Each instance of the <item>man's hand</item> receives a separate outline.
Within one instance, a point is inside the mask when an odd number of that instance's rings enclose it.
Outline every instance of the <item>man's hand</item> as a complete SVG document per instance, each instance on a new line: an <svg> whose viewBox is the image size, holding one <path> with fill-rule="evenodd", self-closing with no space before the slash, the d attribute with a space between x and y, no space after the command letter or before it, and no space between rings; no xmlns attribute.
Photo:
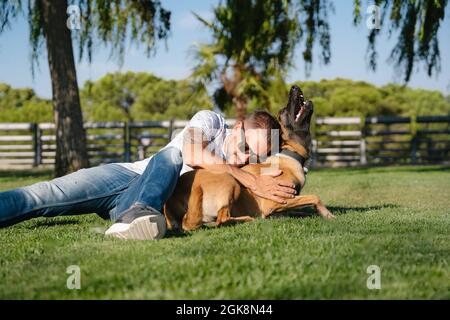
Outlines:
<svg viewBox="0 0 450 320"><path fill-rule="evenodd" d="M253 184L249 186L253 193L261 197L271 200L275 201L282 204L287 204L286 199L294 198L296 193L295 185L289 181L276 180L275 177L279 176L283 172L280 170L279 170L263 175L255 176L255 180Z"/></svg>

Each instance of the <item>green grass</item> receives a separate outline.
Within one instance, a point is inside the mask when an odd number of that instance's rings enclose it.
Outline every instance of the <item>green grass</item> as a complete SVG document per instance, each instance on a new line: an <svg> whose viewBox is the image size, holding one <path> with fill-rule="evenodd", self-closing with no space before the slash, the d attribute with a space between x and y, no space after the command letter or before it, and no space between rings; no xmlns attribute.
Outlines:
<svg viewBox="0 0 450 320"><path fill-rule="evenodd" d="M143 242L106 239L99 232L110 224L94 215L31 220L9 228L0 229L0 298L76 299L81 298L170 299L329 299L399 299L425 298L450 299L450 167L394 167L387 168L323 170L310 172L305 193L317 193L337 217L335 221L326 221L318 217L283 217L223 228L208 228L187 234L171 234L163 240ZM49 178L48 172L0 172L0 188L4 190ZM66 267L77 264L81 269L81 290L68 290ZM381 269L381 290L367 290L368 265L378 265Z"/></svg>

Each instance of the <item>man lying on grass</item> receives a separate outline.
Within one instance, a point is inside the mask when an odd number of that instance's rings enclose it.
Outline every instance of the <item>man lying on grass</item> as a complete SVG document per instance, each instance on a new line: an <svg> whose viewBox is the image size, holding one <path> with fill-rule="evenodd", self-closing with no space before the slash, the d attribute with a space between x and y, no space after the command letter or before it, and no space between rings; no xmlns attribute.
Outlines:
<svg viewBox="0 0 450 320"><path fill-rule="evenodd" d="M0 193L0 226L8 226L35 217L52 217L62 215L74 215L90 213L96 213L104 219L111 219L114 223L104 234L124 239L154 239L163 237L166 230L166 221L162 212L164 204L171 195L181 174L194 168L203 168L221 172L228 172L243 185L259 196L280 202L296 193L294 187L290 182L278 182L273 177L280 175L280 171L266 175L256 176L239 169L248 163L251 155L257 158L267 155L271 149L271 130L279 130L280 126L274 117L265 111L257 111L251 114L243 121L238 121L232 129L228 129L223 117L216 113L204 110L197 113L188 124L171 142L152 157L132 163L114 163L81 170L59 178Z"/></svg>

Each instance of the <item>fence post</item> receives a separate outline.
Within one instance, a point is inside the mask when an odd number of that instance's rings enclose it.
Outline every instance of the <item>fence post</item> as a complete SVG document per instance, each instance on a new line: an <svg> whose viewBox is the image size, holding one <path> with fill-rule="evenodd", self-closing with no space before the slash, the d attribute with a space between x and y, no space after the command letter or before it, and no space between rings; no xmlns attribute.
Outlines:
<svg viewBox="0 0 450 320"><path fill-rule="evenodd" d="M32 133L33 139L33 152L34 150L33 165L34 167L38 167L41 164L42 160L42 150L41 135L41 131L38 123L32 123L31 126Z"/></svg>
<svg viewBox="0 0 450 320"><path fill-rule="evenodd" d="M310 166L314 169L317 165L317 156L318 144L316 132L317 130L317 118L314 114L311 122L311 126L310 130L311 134L311 145L312 150L311 155L311 159Z"/></svg>
<svg viewBox="0 0 450 320"><path fill-rule="evenodd" d="M360 143L360 164L363 166L367 165L366 146L366 124L365 117L360 117L360 130L361 134Z"/></svg>
<svg viewBox="0 0 450 320"><path fill-rule="evenodd" d="M416 163L417 165L417 126L416 117L414 114L410 119L410 129L412 137L411 140L411 164L415 165Z"/></svg>
<svg viewBox="0 0 450 320"><path fill-rule="evenodd" d="M131 153L130 134L130 126L128 121L125 121L124 124L124 130L123 134L124 138L124 161L127 162L131 162Z"/></svg>
<svg viewBox="0 0 450 320"><path fill-rule="evenodd" d="M171 141L174 128L174 120L175 122L174 118L171 118L169 123L168 134L168 142L170 142Z"/></svg>

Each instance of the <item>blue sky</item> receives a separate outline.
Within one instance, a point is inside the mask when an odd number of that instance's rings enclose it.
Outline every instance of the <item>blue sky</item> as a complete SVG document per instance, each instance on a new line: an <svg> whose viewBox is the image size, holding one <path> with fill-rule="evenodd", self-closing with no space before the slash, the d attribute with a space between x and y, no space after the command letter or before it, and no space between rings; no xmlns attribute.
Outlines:
<svg viewBox="0 0 450 320"><path fill-rule="evenodd" d="M148 58L142 50L133 46L128 49L124 63L120 68L116 60L109 58L109 50L102 47L96 48L91 66L85 61L77 64L77 74L80 88L86 80L96 80L109 72L122 71L141 71L150 72L168 79L182 79L190 74L193 62L188 53L194 42L208 42L209 34L195 19L190 12L193 11L207 18L212 17L211 9L219 0L163 0L163 6L172 11L172 21L171 36L167 43L167 49L165 43L160 43L156 55ZM356 29L352 23L352 0L334 0L335 13L330 16L332 48L332 62L328 65L320 65L316 59L310 77L306 78L299 48L295 56L296 68L290 71L288 80L309 80L332 79L339 77L366 81L379 85L391 82L401 82L402 77L396 77L392 65L387 63L390 51L394 45L394 39L389 40L385 35L378 40L379 62L378 71L374 73L368 70L365 58L368 31L364 22ZM28 41L29 33L27 21L21 18L12 23L12 28L0 35L0 81L10 84L14 87L31 87L42 97L51 97L51 85L45 51L40 60L40 66L33 80L30 70L30 47ZM409 84L412 87L439 90L446 94L450 93L450 19L446 19L439 34L440 42L442 70L440 74L429 78L424 71L424 66L418 66Z"/></svg>

